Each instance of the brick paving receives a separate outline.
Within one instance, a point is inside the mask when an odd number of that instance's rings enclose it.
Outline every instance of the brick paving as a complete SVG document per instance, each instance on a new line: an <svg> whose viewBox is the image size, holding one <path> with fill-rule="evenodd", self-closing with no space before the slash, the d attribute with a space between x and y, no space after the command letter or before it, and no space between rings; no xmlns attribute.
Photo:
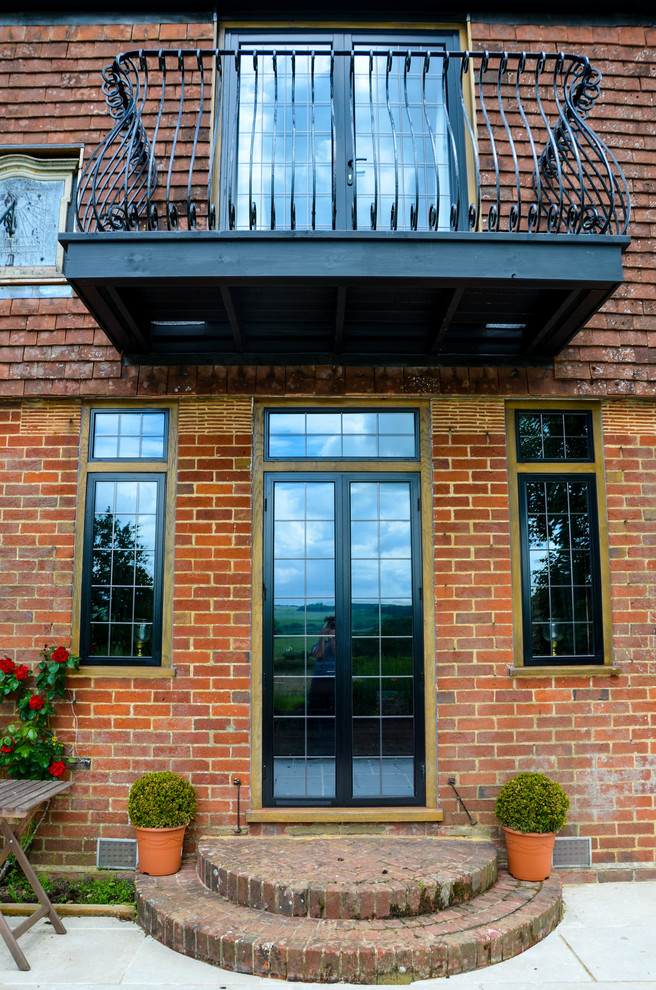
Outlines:
<svg viewBox="0 0 656 990"><path fill-rule="evenodd" d="M202 882L194 866L187 863L175 876L159 878L136 874L139 920L147 931L174 950L236 972L307 982L400 983L470 971L514 956L542 939L558 924L562 911L560 883L556 878L540 883L519 882L502 870L494 883L444 909L395 915L391 893L406 883L406 908L412 904L420 879L410 865L413 854L432 865L433 875L448 884L447 874L462 876L490 876L482 867L493 851L490 844L430 839L412 840L428 847L423 850L408 848L406 861L402 849L407 840L383 836L328 839L242 839L202 843L198 861L203 875L223 870L228 899ZM316 888L340 896L325 900L321 915L312 917L310 910L318 910L319 899L306 894L303 914L282 913L278 896L285 890L283 871L294 875L292 902L300 913L302 892L313 890L308 884L314 859ZM369 886L379 886L389 895L381 899L384 916L376 915L376 896L368 917L327 917L328 905L347 907ZM234 847L236 858L229 869L215 865ZM338 879L330 873L336 862L343 872ZM251 906L235 903L239 897L250 898ZM248 885L249 873L254 873L256 884ZM352 858L341 856L348 848ZM436 844L445 846L436 854Z"/></svg>
<svg viewBox="0 0 656 990"><path fill-rule="evenodd" d="M337 840L320 836L302 839L280 836L273 841L256 838L227 837L200 844L198 874L206 886L231 901L254 909L294 916L365 919L410 916L430 913L470 899L491 886L497 878L496 852L492 844L421 837L363 836L344 836Z"/></svg>

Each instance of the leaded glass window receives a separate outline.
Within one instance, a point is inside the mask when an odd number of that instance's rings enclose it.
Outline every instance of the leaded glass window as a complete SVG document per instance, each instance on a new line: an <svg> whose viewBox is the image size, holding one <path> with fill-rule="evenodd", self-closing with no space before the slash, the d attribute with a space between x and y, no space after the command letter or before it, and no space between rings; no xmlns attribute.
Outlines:
<svg viewBox="0 0 656 990"><path fill-rule="evenodd" d="M167 416L164 411L150 410L133 410L125 411L95 411L92 415L91 440L91 458L95 460L164 460L166 455L167 427Z"/></svg>
<svg viewBox="0 0 656 990"><path fill-rule="evenodd" d="M132 407L99 407L88 411L88 455L85 462L84 527L82 546L82 579L79 603L79 652L86 665L153 666L162 664L164 601L171 598L170 579L164 568L167 474L173 453L169 440L169 422L175 411L169 408Z"/></svg>
<svg viewBox="0 0 656 990"><path fill-rule="evenodd" d="M144 474L117 478L102 474L90 475L88 483L85 568L87 579L83 624L83 655L90 660L112 662L159 663L161 644L161 583L164 477Z"/></svg>
<svg viewBox="0 0 656 990"><path fill-rule="evenodd" d="M603 483L595 453L593 414L590 409L563 408L550 410L521 407L513 412L516 439L515 458L511 457L511 469L517 473L520 530L523 663L528 666L597 665L604 663L604 641L598 517L598 485Z"/></svg>
<svg viewBox="0 0 656 990"><path fill-rule="evenodd" d="M591 460L593 456L591 418L589 412L538 412L520 411L517 415L518 461L576 461Z"/></svg>
<svg viewBox="0 0 656 990"><path fill-rule="evenodd" d="M529 612L531 661L545 663L571 658L592 662L596 654L596 617L598 610L594 545L594 505L595 483L593 477L576 479L538 480L534 478L522 479L524 488L528 567L527 607Z"/></svg>

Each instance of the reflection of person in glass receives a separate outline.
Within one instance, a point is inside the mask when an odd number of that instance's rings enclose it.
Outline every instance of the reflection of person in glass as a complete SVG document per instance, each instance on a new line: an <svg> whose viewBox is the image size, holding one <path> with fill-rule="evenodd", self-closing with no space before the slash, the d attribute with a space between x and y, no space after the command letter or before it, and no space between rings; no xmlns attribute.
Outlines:
<svg viewBox="0 0 656 990"><path fill-rule="evenodd" d="M334 681L336 668L335 663L335 616L328 616L325 620L318 641L313 644L310 653L315 660L308 700L308 714L334 714Z"/></svg>

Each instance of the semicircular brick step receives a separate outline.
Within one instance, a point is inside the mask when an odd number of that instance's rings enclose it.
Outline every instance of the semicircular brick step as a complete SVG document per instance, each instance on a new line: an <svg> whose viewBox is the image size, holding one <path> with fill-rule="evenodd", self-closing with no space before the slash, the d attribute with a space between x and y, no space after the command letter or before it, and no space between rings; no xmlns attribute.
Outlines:
<svg viewBox="0 0 656 990"><path fill-rule="evenodd" d="M317 917L285 914L232 902L202 883L192 864L185 864L178 874L168 877L136 876L138 916L144 929L174 950L230 970L293 981L368 983L403 983L474 970L516 955L542 939L558 924L562 913L560 883L556 878L540 883L519 882L503 870L494 883L470 899L435 912L381 918ZM288 849L288 878L296 877L296 851L301 858L301 846L280 845L281 837L253 839L241 838L241 842L259 841L261 857L258 879L273 847ZM377 837L382 855L388 847L390 836ZM213 860L206 855L209 843L203 842L202 869ZM450 840L439 840L448 849L455 853L458 847ZM293 840L313 848L319 840ZM235 873L234 894L238 896L240 874ZM347 837L331 839L343 849ZM371 867L359 875L372 880ZM469 846L485 846L489 855L488 843L465 843Z"/></svg>
<svg viewBox="0 0 656 990"><path fill-rule="evenodd" d="M235 836L200 842L198 875L208 888L240 905L279 914L311 917L367 919L423 915L469 900L490 887L497 878L497 852L491 843L450 840L428 837L358 836L299 838L277 837L275 841ZM267 843L263 859L263 842Z"/></svg>

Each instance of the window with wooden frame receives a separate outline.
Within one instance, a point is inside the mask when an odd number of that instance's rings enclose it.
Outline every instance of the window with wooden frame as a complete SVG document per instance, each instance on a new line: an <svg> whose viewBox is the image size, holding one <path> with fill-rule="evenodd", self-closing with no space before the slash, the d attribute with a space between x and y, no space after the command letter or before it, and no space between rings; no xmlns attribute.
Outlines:
<svg viewBox="0 0 656 990"><path fill-rule="evenodd" d="M78 584L77 609L79 637L77 648L84 665L120 667L158 667L170 662L170 612L170 566L165 566L166 556L171 554L172 486L166 483L175 455L173 422L175 407L128 407L85 408L83 420L83 459L80 487L81 552L77 562Z"/></svg>
<svg viewBox="0 0 656 990"><path fill-rule="evenodd" d="M433 596L422 591L431 582L430 467L428 407L415 403L318 403L270 401L256 408L253 621L253 692L254 724L251 820L369 820L382 814L389 820L438 820L435 754Z"/></svg>
<svg viewBox="0 0 656 990"><path fill-rule="evenodd" d="M610 619L610 579L608 559L605 490L600 408L598 404L527 402L508 402L506 415L510 492L511 548L513 562L514 664L511 674L538 673L542 668L559 671L613 673Z"/></svg>

